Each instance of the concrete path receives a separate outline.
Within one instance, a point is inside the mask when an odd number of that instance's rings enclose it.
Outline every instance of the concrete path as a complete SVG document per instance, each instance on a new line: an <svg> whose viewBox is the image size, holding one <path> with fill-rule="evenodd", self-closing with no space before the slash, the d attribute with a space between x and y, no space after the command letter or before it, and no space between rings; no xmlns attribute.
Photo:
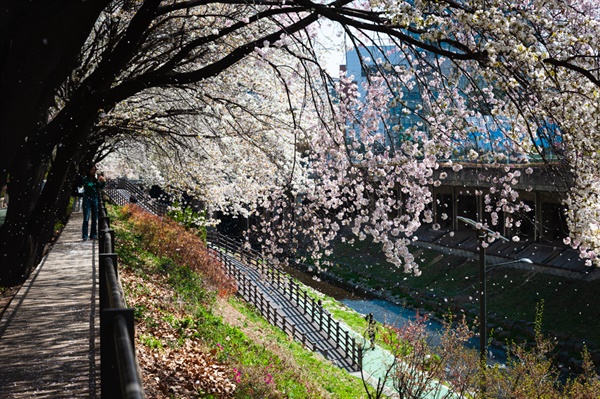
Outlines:
<svg viewBox="0 0 600 399"><path fill-rule="evenodd" d="M98 250L96 241L82 241L81 236L82 213L74 213L51 251L42 261L16 295L0 321L0 398L99 398L99 322L97 316L98 293L97 288Z"/></svg>

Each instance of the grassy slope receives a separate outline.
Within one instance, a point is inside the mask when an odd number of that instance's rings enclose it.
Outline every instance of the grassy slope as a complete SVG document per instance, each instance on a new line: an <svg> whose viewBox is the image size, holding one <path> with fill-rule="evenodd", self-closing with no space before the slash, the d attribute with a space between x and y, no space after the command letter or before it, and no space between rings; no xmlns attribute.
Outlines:
<svg viewBox="0 0 600 399"><path fill-rule="evenodd" d="M225 299L216 297L202 287L201 278L167 259L158 257L140 248L139 236L133 233L126 221L112 223L117 233L118 254L120 258L121 276L129 303L136 311L136 342L143 371L146 392L149 397L195 397L208 398L223 397L246 398L366 398L362 382L309 351L266 322L247 305L234 298ZM212 386L206 380L206 369L211 369L216 382ZM222 392L234 382L237 387L231 396Z"/></svg>

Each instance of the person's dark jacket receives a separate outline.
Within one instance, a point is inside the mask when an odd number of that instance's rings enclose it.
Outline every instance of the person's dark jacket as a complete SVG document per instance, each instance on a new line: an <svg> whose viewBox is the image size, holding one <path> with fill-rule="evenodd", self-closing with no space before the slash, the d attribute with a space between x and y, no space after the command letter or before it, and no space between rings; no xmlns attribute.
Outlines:
<svg viewBox="0 0 600 399"><path fill-rule="evenodd" d="M84 189L83 196L88 198L97 197L99 190L105 186L105 182L100 182L95 178L91 178L86 175L83 179L82 184Z"/></svg>

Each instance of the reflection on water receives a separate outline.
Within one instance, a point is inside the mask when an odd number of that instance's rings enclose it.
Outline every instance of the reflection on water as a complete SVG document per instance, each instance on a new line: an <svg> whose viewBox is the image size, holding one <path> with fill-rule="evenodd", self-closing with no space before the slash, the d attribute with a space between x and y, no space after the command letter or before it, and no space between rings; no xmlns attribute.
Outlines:
<svg viewBox="0 0 600 399"><path fill-rule="evenodd" d="M348 307L362 314L367 314L372 313L376 321L400 328L409 322L416 320L417 312L414 310L405 308L401 306L382 299L363 299L359 300L353 299L344 299L340 301ZM439 333L443 327L442 324L434 320L429 319L426 323L426 330L429 336L431 345L439 345Z"/></svg>
<svg viewBox="0 0 600 399"><path fill-rule="evenodd" d="M362 314L373 313L374 318L379 322L398 327L402 327L410 321L415 321L417 313L415 310L405 308L385 300L379 299L342 299L341 302L350 308ZM429 319L426 323L426 329L429 334L431 344L435 346L439 344L440 340L440 333L444 326L438 321ZM502 363L506 361L506 356L504 352L496 348L489 347L489 359L490 363L494 363L498 362ZM478 337L472 337L468 344L469 347L479 350L479 341Z"/></svg>
<svg viewBox="0 0 600 399"><path fill-rule="evenodd" d="M344 299L340 301L350 308L362 314L373 313L374 317L378 322L400 327L404 326L409 320L416 320L416 313L414 310L405 308L382 299L373 299L369 300L363 299L358 300L348 299ZM432 332L439 331L442 327L441 323L433 320L427 320L427 329Z"/></svg>

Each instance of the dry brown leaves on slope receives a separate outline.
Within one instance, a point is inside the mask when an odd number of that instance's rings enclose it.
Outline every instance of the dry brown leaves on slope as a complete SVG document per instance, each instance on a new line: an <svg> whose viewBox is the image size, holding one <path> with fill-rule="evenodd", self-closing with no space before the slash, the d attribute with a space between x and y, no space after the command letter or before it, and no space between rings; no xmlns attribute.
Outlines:
<svg viewBox="0 0 600 399"><path fill-rule="evenodd" d="M229 372L228 368L215 362L210 355L204 352L200 343L196 340L186 340L182 346L176 348L150 349L146 347L140 348L138 353L140 364L143 370L145 390L148 397L163 398L171 398L173 394L177 397L197 397L199 392L216 394L224 398L230 397L236 386L227 376Z"/></svg>
<svg viewBox="0 0 600 399"><path fill-rule="evenodd" d="M142 375L145 394L149 398L165 399L174 397L183 398L191 398L198 397L200 393L211 393L222 398L230 398L236 387L235 383L227 377L233 373L227 366L219 364L199 340L189 337L182 337L162 316L168 314L182 319L185 315L177 302L173 300L173 293L162 287L157 279L151 282L141 279L126 269L120 273L124 286L130 287L127 296L129 306L145 309L142 320L137 321L135 333L138 359ZM149 345L143 343L151 339L161 344Z"/></svg>

